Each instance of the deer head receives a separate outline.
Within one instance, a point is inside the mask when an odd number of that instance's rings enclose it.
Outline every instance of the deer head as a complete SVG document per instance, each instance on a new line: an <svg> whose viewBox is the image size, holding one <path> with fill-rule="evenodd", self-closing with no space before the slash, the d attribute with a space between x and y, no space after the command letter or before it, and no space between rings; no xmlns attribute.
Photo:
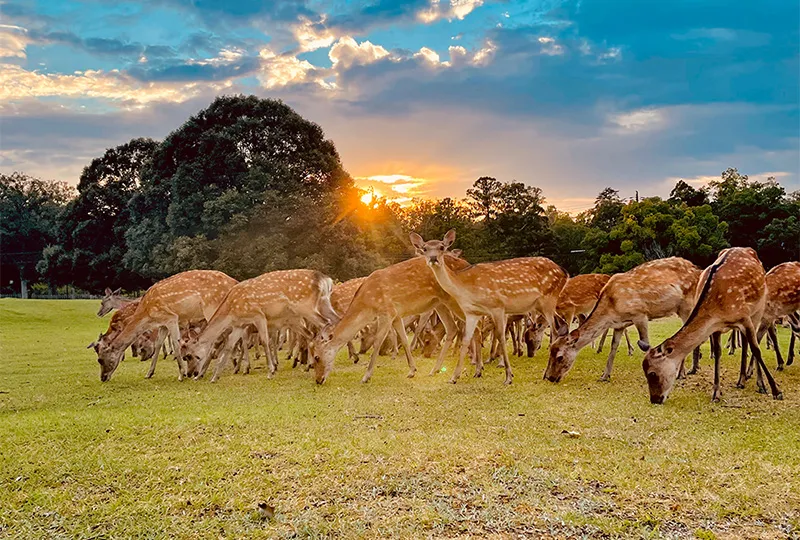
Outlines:
<svg viewBox="0 0 800 540"><path fill-rule="evenodd" d="M106 288L104 292L104 296L101 300L101 306L97 314L98 317L102 317L111 311L116 307L116 300L118 300L118 297L121 292L121 288L117 289L116 291L112 291L110 288Z"/></svg>
<svg viewBox="0 0 800 540"><path fill-rule="evenodd" d="M315 373L315 380L317 384L323 384L331 372L333 367L335 356L337 351L330 343L330 332L322 331L318 337L309 343L309 351Z"/></svg>
<svg viewBox="0 0 800 540"><path fill-rule="evenodd" d="M415 248L417 254L425 258L429 266L437 265L442 263L445 253L455 241L456 233L453 228L447 232L442 240L430 240L425 242L419 234L413 232L409 235L411 243Z"/></svg>
<svg viewBox="0 0 800 540"><path fill-rule="evenodd" d="M667 340L659 346L650 349L645 356L642 365L648 384L651 404L663 404L673 387L681 364L682 354L677 352L671 341Z"/></svg>
<svg viewBox="0 0 800 540"><path fill-rule="evenodd" d="M568 334L560 336L553 342L550 348L550 354L547 366L543 378L557 384L571 368L574 363L578 353L577 343L579 335L578 330L574 330Z"/></svg>
<svg viewBox="0 0 800 540"><path fill-rule="evenodd" d="M106 343L100 340L95 347L98 356L97 360L101 369L100 378L102 382L107 382L122 360L124 356L124 350L119 350L111 346L111 343Z"/></svg>

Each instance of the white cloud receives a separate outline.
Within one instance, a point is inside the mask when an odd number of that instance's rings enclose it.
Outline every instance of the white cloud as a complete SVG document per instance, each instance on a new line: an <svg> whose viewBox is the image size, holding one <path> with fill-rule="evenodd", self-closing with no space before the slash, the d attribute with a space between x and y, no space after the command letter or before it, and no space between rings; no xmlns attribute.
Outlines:
<svg viewBox="0 0 800 540"><path fill-rule="evenodd" d="M431 23L441 19L446 19L451 20L455 19L462 20L475 9L483 4L483 0L451 0L447 3L440 0L431 0L429 6L417 12L417 18L424 23Z"/></svg>
<svg viewBox="0 0 800 540"><path fill-rule="evenodd" d="M268 48L263 48L259 54L262 60L262 72L258 77L264 87L269 89L283 87L288 85L314 82L325 88L330 88L334 86L325 82L323 75L324 70L317 68L307 61L288 55L277 55Z"/></svg>
<svg viewBox="0 0 800 540"><path fill-rule="evenodd" d="M490 40L487 40L484 44L482 48L475 52L472 63L478 66L487 66L492 60L497 50L497 46Z"/></svg>
<svg viewBox="0 0 800 540"><path fill-rule="evenodd" d="M609 120L610 122L620 128L623 133L635 133L660 127L664 127L667 119L665 111L657 109L640 109L633 111L614 114L610 115Z"/></svg>
<svg viewBox="0 0 800 540"><path fill-rule="evenodd" d="M389 56L389 52L383 47L379 45L375 45L369 41L364 41L359 44L355 39L349 36L342 36L331 48L328 55L334 67L349 67L353 65L362 65L369 64Z"/></svg>
<svg viewBox="0 0 800 540"><path fill-rule="evenodd" d="M30 41L26 29L18 26L0 24L0 58L17 58L26 59L26 48Z"/></svg>
<svg viewBox="0 0 800 540"><path fill-rule="evenodd" d="M323 15L319 22L315 23L303 16L300 23L292 27L292 32L301 51L311 51L330 46L336 40L336 36L330 29L323 27L327 16Z"/></svg>
<svg viewBox="0 0 800 540"><path fill-rule="evenodd" d="M0 101L8 101L41 97L97 98L123 102L131 106L140 107L153 102L169 102L180 103L200 94L203 89L208 87L222 89L231 83L205 83L143 82L117 70L106 71L98 70L77 71L73 74L53 74L28 71L19 66L11 64L0 64Z"/></svg>
<svg viewBox="0 0 800 540"><path fill-rule="evenodd" d="M414 58L420 59L432 65L437 65L441 64L439 54L427 47L422 47L418 52L414 54Z"/></svg>
<svg viewBox="0 0 800 540"><path fill-rule="evenodd" d="M538 41L542 46L541 50L543 54L553 56L560 55L564 53L564 49L562 45L557 44L553 38L549 37L539 37Z"/></svg>

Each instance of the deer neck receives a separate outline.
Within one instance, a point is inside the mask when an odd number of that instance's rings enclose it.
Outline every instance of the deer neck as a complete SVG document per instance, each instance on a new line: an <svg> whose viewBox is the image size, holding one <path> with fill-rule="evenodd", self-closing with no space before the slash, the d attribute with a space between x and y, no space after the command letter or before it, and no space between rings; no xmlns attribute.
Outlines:
<svg viewBox="0 0 800 540"><path fill-rule="evenodd" d="M145 315L138 318L135 313L125 324L124 328L116 334L112 340L110 345L113 349L123 351L129 347L139 336L145 329L144 328L148 321L148 317Z"/></svg>
<svg viewBox="0 0 800 540"><path fill-rule="evenodd" d="M443 290L458 301L463 294L464 289L464 285L456 274L448 266L444 257L442 257L436 265L429 265L437 281Z"/></svg>
<svg viewBox="0 0 800 540"><path fill-rule="evenodd" d="M376 312L375 308L356 304L355 298L347 311L338 323L334 326L333 333L330 343L337 350L353 339L355 335L374 319Z"/></svg>
<svg viewBox="0 0 800 540"><path fill-rule="evenodd" d="M697 347L702 344L715 329L715 321L710 317L698 315L685 324L668 340L675 351L674 356L682 359Z"/></svg>
<svg viewBox="0 0 800 540"><path fill-rule="evenodd" d="M600 336L609 326L613 321L609 314L596 308L585 321L575 331L579 332L576 345L579 349L590 343Z"/></svg>

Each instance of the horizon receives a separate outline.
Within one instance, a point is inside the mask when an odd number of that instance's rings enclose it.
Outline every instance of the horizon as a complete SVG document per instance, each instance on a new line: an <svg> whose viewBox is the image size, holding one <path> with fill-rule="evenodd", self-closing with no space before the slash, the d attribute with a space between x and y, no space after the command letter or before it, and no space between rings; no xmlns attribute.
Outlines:
<svg viewBox="0 0 800 540"><path fill-rule="evenodd" d="M360 187L402 204L416 198L464 198L466 189L481 175L541 187L547 203L574 214L590 207L601 190L610 186L626 197L666 196L680 178L698 188L731 166L759 181L772 176L790 192L800 187L800 123L798 5L775 0L757 5L741 2L724 9L715 1L670 3L667 7L633 2L550 1L510 3L470 0L359 3L342 6L325 2L278 2L265 4L242 1L198 6L177 0L156 4L137 2L91 6L72 0L29 4L4 3L0 28L2 140L1 168L76 185L82 169L107 149L139 136L161 140L219 95L241 93L281 99L303 116L319 124L336 146L344 166Z"/></svg>

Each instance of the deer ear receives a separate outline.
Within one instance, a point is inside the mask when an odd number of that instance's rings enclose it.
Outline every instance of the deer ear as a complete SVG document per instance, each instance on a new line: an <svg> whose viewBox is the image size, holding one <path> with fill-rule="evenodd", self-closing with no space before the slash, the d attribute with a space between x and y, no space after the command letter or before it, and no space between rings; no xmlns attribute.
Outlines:
<svg viewBox="0 0 800 540"><path fill-rule="evenodd" d="M89 349L95 347L96 343L97 342L93 342L91 343L85 348Z"/></svg>
<svg viewBox="0 0 800 540"><path fill-rule="evenodd" d="M445 249L449 248L454 242L456 237L456 233L455 229L450 229L445 235L443 240L445 247Z"/></svg>
<svg viewBox="0 0 800 540"><path fill-rule="evenodd" d="M567 335L568 333L568 327L564 324L557 324L557 332L558 336L562 337Z"/></svg>
<svg viewBox="0 0 800 540"><path fill-rule="evenodd" d="M462 255L463 251L460 249L455 249L450 251L451 255L452 255L455 257L460 258Z"/></svg>
<svg viewBox="0 0 800 540"><path fill-rule="evenodd" d="M112 295L112 290L110 288L106 287L104 293L107 297L108 296Z"/></svg>
<svg viewBox="0 0 800 540"><path fill-rule="evenodd" d="M119 288L113 292L114 295L118 295L121 294L121 290L123 289Z"/></svg>
<svg viewBox="0 0 800 540"><path fill-rule="evenodd" d="M421 250L424 246L424 241L420 235L414 232L410 232L409 236L411 243L415 248Z"/></svg>

